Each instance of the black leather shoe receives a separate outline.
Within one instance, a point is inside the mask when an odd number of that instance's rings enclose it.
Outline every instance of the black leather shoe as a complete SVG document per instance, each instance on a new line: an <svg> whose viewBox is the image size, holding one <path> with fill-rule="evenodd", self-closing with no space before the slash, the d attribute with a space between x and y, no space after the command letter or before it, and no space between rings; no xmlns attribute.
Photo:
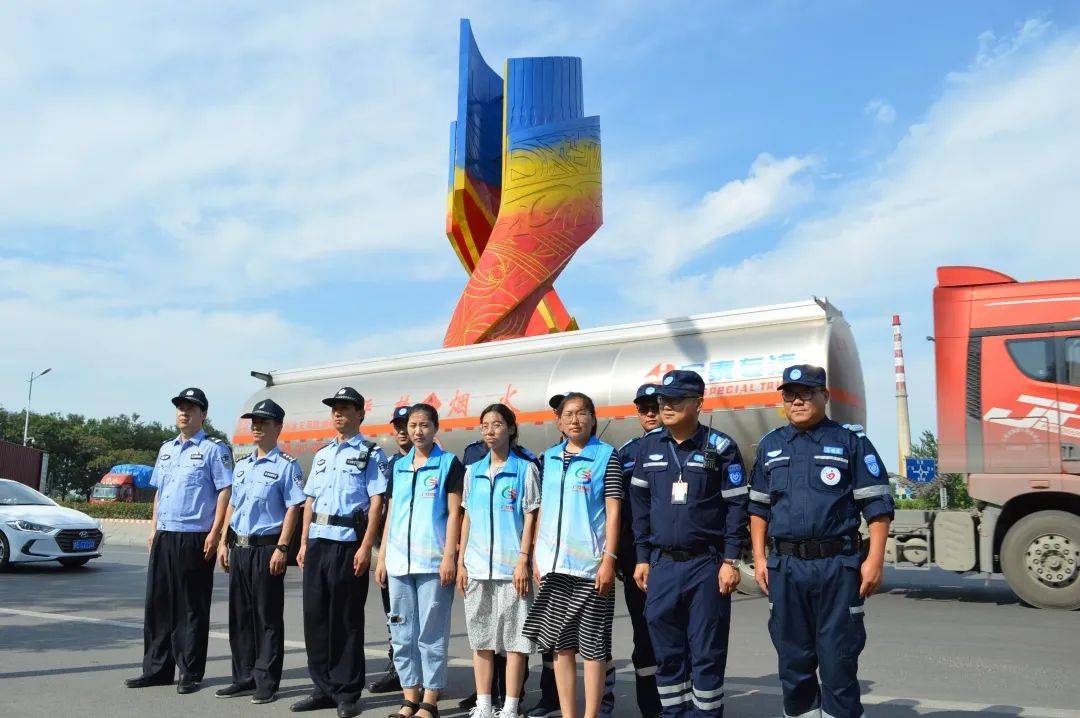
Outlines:
<svg viewBox="0 0 1080 718"><path fill-rule="evenodd" d="M320 695L311 695L294 703L290 706L290 710L294 712L302 712L326 709L336 707L335 701L328 697Z"/></svg>
<svg viewBox="0 0 1080 718"><path fill-rule="evenodd" d="M392 662L390 662L386 673L380 679L368 683L368 690L372 693L379 694L393 692L399 692L401 688L400 680Z"/></svg>
<svg viewBox="0 0 1080 718"><path fill-rule="evenodd" d="M181 678L177 684L177 693L182 695L196 692L200 686L200 681L189 678Z"/></svg>
<svg viewBox="0 0 1080 718"><path fill-rule="evenodd" d="M358 706L355 702L343 701L337 706L337 716L340 718L353 718L358 715L360 711Z"/></svg>
<svg viewBox="0 0 1080 718"><path fill-rule="evenodd" d="M256 704L264 704L272 702L276 699L276 691L268 687L261 687L256 689L251 699L251 703Z"/></svg>
<svg viewBox="0 0 1080 718"><path fill-rule="evenodd" d="M530 718L548 718L561 716L561 712L559 704L549 705L542 697L540 703L527 711L526 715Z"/></svg>
<svg viewBox="0 0 1080 718"><path fill-rule="evenodd" d="M463 710L470 710L476 706L477 702L477 695L474 691L473 693L461 700L458 704L459 708Z"/></svg>
<svg viewBox="0 0 1080 718"><path fill-rule="evenodd" d="M245 695L254 691L254 684L243 684L234 683L219 689L215 693L216 698L227 698Z"/></svg>
<svg viewBox="0 0 1080 718"><path fill-rule="evenodd" d="M173 682L172 678L166 679L153 676L141 675L135 678L125 679L125 685L129 688L141 688L153 686L171 685Z"/></svg>

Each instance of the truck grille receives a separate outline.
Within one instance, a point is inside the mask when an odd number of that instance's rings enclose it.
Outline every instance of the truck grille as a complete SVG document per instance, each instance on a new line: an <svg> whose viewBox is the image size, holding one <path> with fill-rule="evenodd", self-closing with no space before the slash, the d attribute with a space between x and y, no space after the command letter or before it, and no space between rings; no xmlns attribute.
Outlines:
<svg viewBox="0 0 1080 718"><path fill-rule="evenodd" d="M101 531L96 529L68 529L60 531L56 536L55 539L61 550L65 552L73 552L73 542L78 539L89 539L94 541L92 550L96 550L101 541L103 535Z"/></svg>

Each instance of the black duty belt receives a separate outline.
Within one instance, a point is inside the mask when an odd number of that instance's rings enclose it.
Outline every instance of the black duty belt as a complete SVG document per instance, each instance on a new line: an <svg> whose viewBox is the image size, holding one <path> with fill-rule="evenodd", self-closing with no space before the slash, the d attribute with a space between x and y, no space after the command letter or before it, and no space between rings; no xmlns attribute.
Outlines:
<svg viewBox="0 0 1080 718"><path fill-rule="evenodd" d="M237 534L233 545L238 548L253 548L278 544L280 536L279 534L261 535L239 535Z"/></svg>
<svg viewBox="0 0 1080 718"><path fill-rule="evenodd" d="M660 555L671 559L678 562L685 562L709 553L709 549L705 548L703 549L691 550L673 549L675 550L660 549Z"/></svg>
<svg viewBox="0 0 1080 718"><path fill-rule="evenodd" d="M772 551L780 555L797 557L801 559L808 559L827 558L839 555L853 555L860 552L862 540L860 534L852 537L843 537L831 539L809 540L796 540L774 539L771 542Z"/></svg>
<svg viewBox="0 0 1080 718"><path fill-rule="evenodd" d="M314 513L312 520L312 525L329 526L334 526L353 529L357 530L358 536L363 531L366 526L366 516L363 511L359 511L350 515L339 515L319 513Z"/></svg>

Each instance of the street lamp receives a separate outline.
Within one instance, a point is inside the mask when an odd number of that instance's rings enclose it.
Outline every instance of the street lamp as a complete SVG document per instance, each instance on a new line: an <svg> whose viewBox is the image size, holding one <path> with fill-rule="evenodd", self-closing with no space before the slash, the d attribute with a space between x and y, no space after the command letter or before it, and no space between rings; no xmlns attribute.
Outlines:
<svg viewBox="0 0 1080 718"><path fill-rule="evenodd" d="M48 368L43 371L36 374L32 372L28 381L29 387L27 404L24 421L24 426L23 445L26 446L28 442L28 436L29 416L31 403L33 382L38 378L47 374L52 370Z"/></svg>

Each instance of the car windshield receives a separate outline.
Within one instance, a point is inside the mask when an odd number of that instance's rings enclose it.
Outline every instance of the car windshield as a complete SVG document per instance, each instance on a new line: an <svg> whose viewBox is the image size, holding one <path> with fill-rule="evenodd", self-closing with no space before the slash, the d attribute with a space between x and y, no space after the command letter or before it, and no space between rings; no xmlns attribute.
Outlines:
<svg viewBox="0 0 1080 718"><path fill-rule="evenodd" d="M52 501L35 490L22 484L6 481L0 481L0 505L4 506L21 505L55 505Z"/></svg>
<svg viewBox="0 0 1080 718"><path fill-rule="evenodd" d="M92 498L103 499L107 499L116 498L118 495L119 488L115 486L106 486L98 485L93 488L92 494Z"/></svg>

